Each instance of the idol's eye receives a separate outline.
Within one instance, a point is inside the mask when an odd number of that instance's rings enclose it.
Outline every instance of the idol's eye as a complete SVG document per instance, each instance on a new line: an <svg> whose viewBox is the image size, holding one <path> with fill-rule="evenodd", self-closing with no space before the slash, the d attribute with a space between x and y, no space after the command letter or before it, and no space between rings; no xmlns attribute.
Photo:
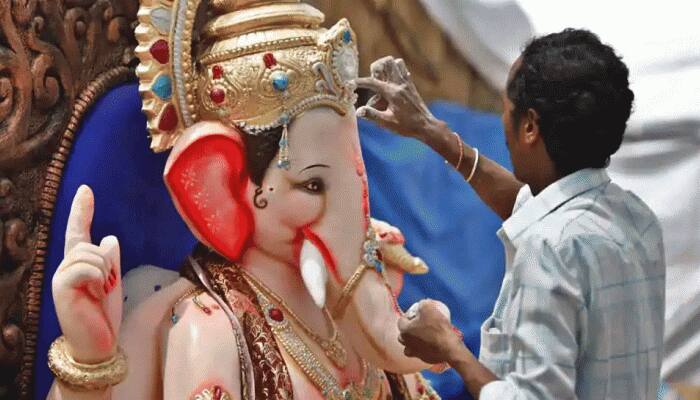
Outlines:
<svg viewBox="0 0 700 400"><path fill-rule="evenodd" d="M325 190L325 185L322 179L318 178L312 178L307 180L300 184L299 183L300 188L312 194L322 194Z"/></svg>

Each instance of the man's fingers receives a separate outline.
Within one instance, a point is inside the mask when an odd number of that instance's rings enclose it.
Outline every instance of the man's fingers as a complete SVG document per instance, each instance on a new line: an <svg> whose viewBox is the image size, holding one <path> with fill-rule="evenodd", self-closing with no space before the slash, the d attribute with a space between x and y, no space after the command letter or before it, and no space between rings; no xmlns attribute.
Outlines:
<svg viewBox="0 0 700 400"><path fill-rule="evenodd" d="M385 99L378 94L374 94L368 101L366 105L366 106L380 110L385 110L388 106L388 104Z"/></svg>
<svg viewBox="0 0 700 400"><path fill-rule="evenodd" d="M410 73L407 68L404 60L400 58L396 60L396 66L398 71L403 78L408 79L410 78Z"/></svg>
<svg viewBox="0 0 700 400"><path fill-rule="evenodd" d="M92 190L86 185L82 185L78 189L72 203L71 210L68 218L65 237L65 241L64 254L66 254L79 243L84 242L91 242L90 230L94 212L94 196Z"/></svg>
<svg viewBox="0 0 700 400"><path fill-rule="evenodd" d="M391 87L389 83L382 81L372 77L364 77L360 78L356 78L355 82L358 88L362 88L367 89L373 91L377 93L385 99L389 96Z"/></svg>
<svg viewBox="0 0 700 400"><path fill-rule="evenodd" d="M410 319L405 317L401 317L398 321L398 327L399 331L403 336L404 334L404 339L405 339L407 335L406 334L410 335L409 331L413 328L415 321L415 319Z"/></svg>
<svg viewBox="0 0 700 400"><path fill-rule="evenodd" d="M389 110L381 111L367 106L363 106L358 108L356 112L356 117L363 118L374 121L382 125L386 123L390 123L392 114Z"/></svg>
<svg viewBox="0 0 700 400"><path fill-rule="evenodd" d="M391 56L386 56L374 61L370 66L370 71L372 76L381 79L385 80L387 77L386 73L388 70L388 65L394 62L394 58Z"/></svg>

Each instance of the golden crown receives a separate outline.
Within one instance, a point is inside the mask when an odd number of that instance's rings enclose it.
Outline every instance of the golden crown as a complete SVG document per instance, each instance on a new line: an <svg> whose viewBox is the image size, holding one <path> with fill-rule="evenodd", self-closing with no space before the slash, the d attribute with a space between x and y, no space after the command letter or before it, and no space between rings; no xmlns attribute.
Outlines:
<svg viewBox="0 0 700 400"><path fill-rule="evenodd" d="M251 134L286 125L296 116L312 107L327 106L344 116L356 100L353 81L358 75L358 54L355 35L347 20L343 19L330 29L320 28L325 16L320 11L297 0L262 1L258 0L209 0L208 4L199 0L141 0L136 38L139 42L136 52L141 62L137 69L143 101L143 110L147 117L154 152L166 150L172 146L183 129L200 120L218 120L240 128ZM202 11L216 14L200 28L196 28L199 15L206 15ZM194 46L202 50L193 54Z"/></svg>

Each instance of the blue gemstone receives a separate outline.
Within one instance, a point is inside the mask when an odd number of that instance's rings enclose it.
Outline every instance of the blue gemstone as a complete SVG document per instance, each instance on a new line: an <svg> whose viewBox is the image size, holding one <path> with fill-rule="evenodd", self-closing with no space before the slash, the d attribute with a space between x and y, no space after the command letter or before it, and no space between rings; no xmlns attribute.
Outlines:
<svg viewBox="0 0 700 400"><path fill-rule="evenodd" d="M275 73L273 77L272 78L272 83L275 90L282 92L286 91L288 87L289 83L289 79L286 73L282 72L278 72L280 73Z"/></svg>
<svg viewBox="0 0 700 400"><path fill-rule="evenodd" d="M343 34L342 38L345 44L347 44L351 42L352 40L352 36L350 30L345 30L343 33Z"/></svg>
<svg viewBox="0 0 700 400"><path fill-rule="evenodd" d="M285 125L289 123L289 119L290 119L288 114L285 113L281 115L280 120L281 124Z"/></svg>
<svg viewBox="0 0 700 400"><path fill-rule="evenodd" d="M289 160L278 160L277 163L277 167L280 169L289 170L291 165Z"/></svg>
<svg viewBox="0 0 700 400"><path fill-rule="evenodd" d="M159 97L164 100L170 99L172 95L172 85L171 78L167 75L160 75L152 85L151 90Z"/></svg>
<svg viewBox="0 0 700 400"><path fill-rule="evenodd" d="M379 273L382 273L384 266L382 262L378 260L376 260L374 266L375 270Z"/></svg>
<svg viewBox="0 0 700 400"><path fill-rule="evenodd" d="M164 34L168 34L170 30L171 22L171 17L172 13L170 9L159 7L160 8L153 9L150 14L152 25L157 29L159 33Z"/></svg>
<svg viewBox="0 0 700 400"><path fill-rule="evenodd" d="M171 321L174 325L175 324L178 322L178 318L177 315L173 314L171 317Z"/></svg>

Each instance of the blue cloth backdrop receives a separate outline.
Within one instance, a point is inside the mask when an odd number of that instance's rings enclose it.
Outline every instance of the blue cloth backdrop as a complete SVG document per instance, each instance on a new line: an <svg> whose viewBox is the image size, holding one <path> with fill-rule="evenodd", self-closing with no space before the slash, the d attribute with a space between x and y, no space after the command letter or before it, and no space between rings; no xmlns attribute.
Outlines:
<svg viewBox="0 0 700 400"><path fill-rule="evenodd" d="M504 264L502 247L495 234L500 224L498 217L483 205L459 175L444 164L442 158L417 141L393 135L366 121L360 121L362 145L369 176L372 214L400 228L406 236L408 247L432 267L428 276L408 277L400 301L404 308L426 296L446 302L452 311L453 321L465 334L465 342L476 354L479 346L479 326L491 311L500 286ZM100 99L83 121L66 168L57 199L51 230L42 299L42 309L35 369L35 399L44 400L52 382L46 357L49 344L60 334L51 293L51 278L63 256L64 232L72 198L79 185L88 183L95 193L96 207L92 229L93 241L111 234L118 236L121 245L123 272L142 264L152 264L176 270L194 245L195 240L176 212L162 180L162 173L167 154L153 154L150 150L136 82L116 87ZM484 154L508 167L509 163L499 117L477 112L458 105L439 102L431 107L437 117L446 120L455 131L460 133L465 141L478 147ZM453 371L441 375L427 374L444 399L467 399L462 382Z"/></svg>

